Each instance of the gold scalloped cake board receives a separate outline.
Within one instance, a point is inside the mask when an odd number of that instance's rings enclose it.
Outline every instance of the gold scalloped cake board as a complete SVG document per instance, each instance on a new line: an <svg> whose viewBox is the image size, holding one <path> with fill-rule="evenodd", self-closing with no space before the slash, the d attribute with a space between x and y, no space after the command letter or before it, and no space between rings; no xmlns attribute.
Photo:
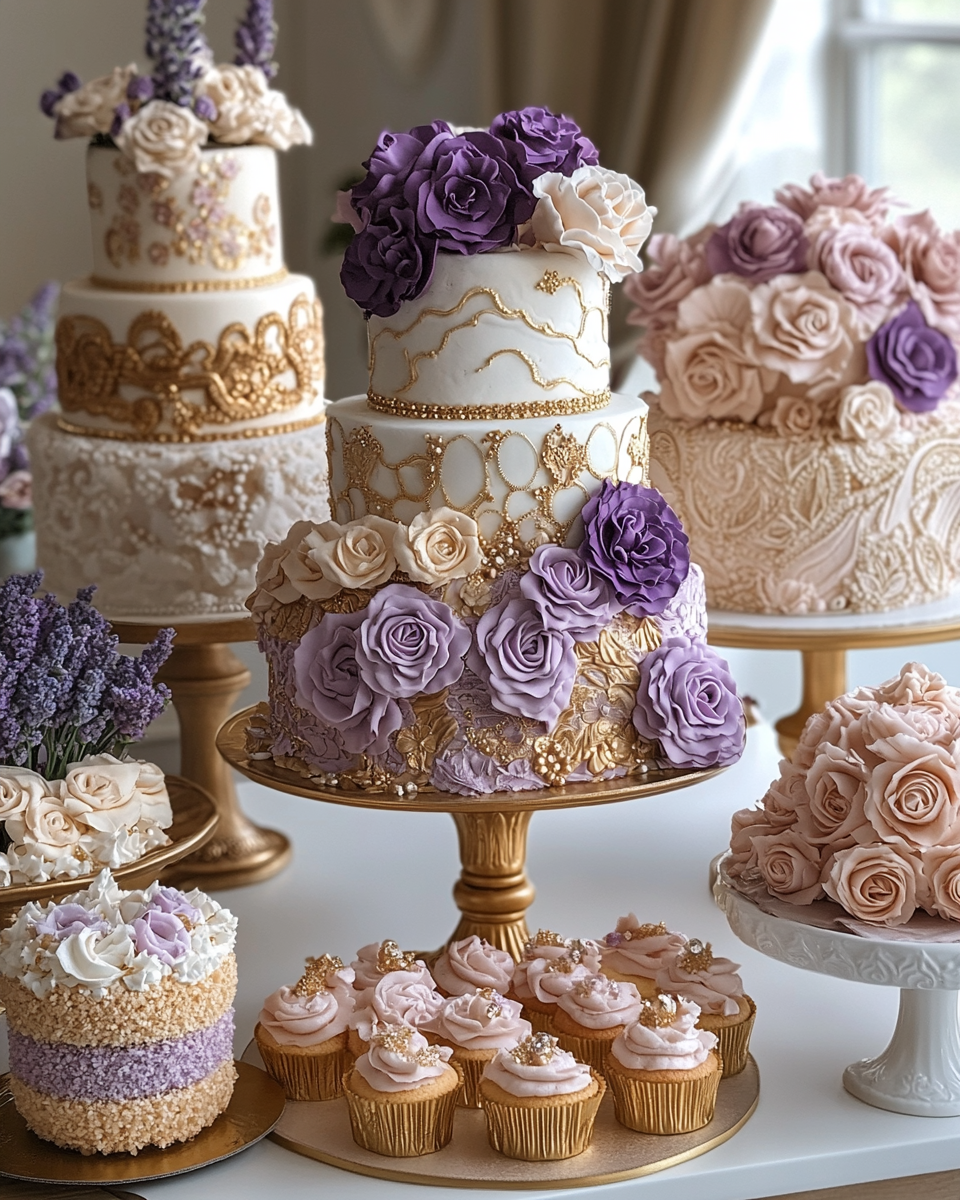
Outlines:
<svg viewBox="0 0 960 1200"><path fill-rule="evenodd" d="M721 1081L715 1117L705 1128L690 1134L670 1136L647 1135L628 1130L615 1120L612 1096L609 1090L600 1105L591 1146L581 1155L557 1162L520 1162L495 1153L488 1144L483 1111L457 1108L452 1143L437 1153L413 1159L384 1157L365 1150L353 1141L345 1099L323 1102L287 1102L283 1116L269 1137L287 1149L353 1173L400 1182L450 1187L522 1190L587 1187L634 1178L660 1171L703 1154L737 1134L756 1109L759 1097L759 1070L751 1055L743 1073ZM260 1066L260 1058L255 1043L249 1044L241 1060Z"/></svg>

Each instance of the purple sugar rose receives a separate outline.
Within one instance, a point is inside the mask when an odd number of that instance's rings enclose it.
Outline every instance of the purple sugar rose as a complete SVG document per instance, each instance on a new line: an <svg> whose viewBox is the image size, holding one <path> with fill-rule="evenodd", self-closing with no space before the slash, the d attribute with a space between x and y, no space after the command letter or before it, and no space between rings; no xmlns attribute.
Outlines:
<svg viewBox="0 0 960 1200"><path fill-rule="evenodd" d="M454 136L447 122L437 121L429 125L415 127L406 133L382 132L371 156L363 165L367 172L365 178L353 187L350 193L350 202L365 226L381 211L401 206L403 202L403 188L410 173L426 146L439 136Z"/></svg>
<svg viewBox="0 0 960 1200"><path fill-rule="evenodd" d="M357 654L360 627L366 616L364 610L352 613L326 614L317 626L305 634L293 656L298 704L336 728L347 751L351 753L381 753L387 749L390 736L400 728L403 716L395 701L371 690L361 677Z"/></svg>
<svg viewBox="0 0 960 1200"><path fill-rule="evenodd" d="M566 631L577 641L596 640L604 626L622 609L611 583L594 569L577 551L546 543L537 548L530 560L529 568L520 581L520 592L535 604L546 628Z"/></svg>
<svg viewBox="0 0 960 1200"><path fill-rule="evenodd" d="M416 214L418 229L436 236L439 249L467 254L480 253L511 244L515 238L517 225L530 219L535 205L534 195L519 179L514 165L515 153L499 139L483 131L451 136L440 134L425 147L404 186L404 198Z"/></svg>
<svg viewBox="0 0 960 1200"><path fill-rule="evenodd" d="M542 721L551 730L559 715L568 705L577 671L573 637L566 631L546 629L535 603L525 598L513 598L489 608L477 622L475 643L468 653L468 665L489 687L493 704L499 711Z"/></svg>
<svg viewBox="0 0 960 1200"><path fill-rule="evenodd" d="M359 630L356 652L361 678L372 691L396 699L441 691L460 679L464 666L463 657L471 643L470 631L446 604L431 599L418 589L404 584L389 584L378 592L370 602Z"/></svg>
<svg viewBox="0 0 960 1200"><path fill-rule="evenodd" d="M347 296L361 308L366 316L388 317L397 312L403 302L418 297L429 284L433 274L437 250L436 239L418 232L414 214L409 208L397 207L380 212L352 239L345 252L341 267L340 278Z"/></svg>
<svg viewBox="0 0 960 1200"><path fill-rule="evenodd" d="M759 283L783 273L798 273L806 271L808 244L802 220L793 212L779 206L766 206L744 203L731 220L714 232L706 246L706 264L712 275L733 273Z"/></svg>
<svg viewBox="0 0 960 1200"><path fill-rule="evenodd" d="M203 923L203 915L196 907L191 904L183 892L176 888L164 886L159 888L152 900L145 906L144 913L152 911L158 911L185 917L193 925Z"/></svg>
<svg viewBox="0 0 960 1200"><path fill-rule="evenodd" d="M702 768L727 765L741 757L745 743L745 723L742 706L726 661L705 643L680 637L667 639L641 662L639 688L632 722L643 738L658 742L665 757L672 766Z"/></svg>
<svg viewBox="0 0 960 1200"><path fill-rule="evenodd" d="M34 926L37 936L50 936L58 940L81 933L89 929L102 933L109 933L111 927L99 913L87 910L78 904L69 903L56 906L39 921Z"/></svg>
<svg viewBox="0 0 960 1200"><path fill-rule="evenodd" d="M902 409L913 412L932 412L958 377L956 348L946 335L928 325L918 305L911 300L900 313L879 328L867 343L866 350L870 378L888 384Z"/></svg>
<svg viewBox="0 0 960 1200"><path fill-rule="evenodd" d="M547 172L558 172L568 177L581 166L598 164L600 158L596 147L571 118L540 107L530 106L523 109L504 112L495 117L490 127L490 133L505 142L515 145L519 153L521 173L527 183Z"/></svg>
<svg viewBox="0 0 960 1200"><path fill-rule="evenodd" d="M599 490L582 509L585 532L581 552L587 562L611 584L620 603L632 615L643 617L660 614L676 594L689 571L690 559L687 537L678 518L658 491L641 485L622 482L615 485L606 479Z"/></svg>
<svg viewBox="0 0 960 1200"><path fill-rule="evenodd" d="M166 965L172 966L189 951L191 943L189 934L179 917L173 914L156 910L149 910L132 922L134 933L134 943L138 953L146 953L157 959Z"/></svg>

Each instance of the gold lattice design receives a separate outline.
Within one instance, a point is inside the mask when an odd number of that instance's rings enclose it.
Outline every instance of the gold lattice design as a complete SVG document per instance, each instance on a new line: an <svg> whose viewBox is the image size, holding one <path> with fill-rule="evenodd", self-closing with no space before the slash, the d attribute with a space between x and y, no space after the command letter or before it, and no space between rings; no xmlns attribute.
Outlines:
<svg viewBox="0 0 960 1200"><path fill-rule="evenodd" d="M201 340L185 346L173 323L161 311L143 311L131 322L125 343L115 343L106 325L94 317L75 315L60 318L56 335L59 400L63 412L105 417L144 440L189 441L202 436L203 426L220 426L287 412L314 398L323 380L322 312L318 303L301 294L293 301L286 319L278 313L264 314L252 332L239 322L226 326L215 345Z"/></svg>

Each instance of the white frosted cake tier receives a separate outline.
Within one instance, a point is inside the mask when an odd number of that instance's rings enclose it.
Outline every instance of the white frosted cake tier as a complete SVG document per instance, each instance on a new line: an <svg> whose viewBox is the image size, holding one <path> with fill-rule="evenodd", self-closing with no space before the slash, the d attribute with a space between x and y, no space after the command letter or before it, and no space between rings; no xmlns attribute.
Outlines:
<svg viewBox="0 0 960 1200"><path fill-rule="evenodd" d="M281 539L297 519L323 521L328 517L324 423L293 433L257 438L170 445L79 436L61 431L54 413L33 422L28 438L34 477L38 564L45 569L45 586L67 600L79 588L96 582L98 607L112 618L149 623L247 615L243 603L254 587L256 566L266 541Z"/></svg>
<svg viewBox="0 0 960 1200"><path fill-rule="evenodd" d="M324 371L322 313L311 278L292 274L279 283L245 290L192 293L128 293L95 286L87 280L65 284L61 294L57 332L57 372L63 427L115 437L170 441L227 437L303 425L321 418Z"/></svg>
<svg viewBox="0 0 960 1200"><path fill-rule="evenodd" d="M737 612L808 613L876 612L929 603L948 594L960 579L960 400L943 402L933 414L901 416L899 428L887 438L863 442L843 441L835 431L792 437L740 423L707 423L691 426L665 417L657 407L650 408L651 481L674 507L689 536L692 554L704 569L710 607Z"/></svg>
<svg viewBox="0 0 960 1200"><path fill-rule="evenodd" d="M609 396L610 364L607 340L608 283L580 254L552 253L540 249L515 249L478 255L438 254L430 287L390 318L369 318L370 398L383 411L427 418L440 415L435 409L476 408L476 415L497 422L519 416L560 415L602 408Z"/></svg>
<svg viewBox="0 0 960 1200"><path fill-rule="evenodd" d="M219 146L202 149L198 166L169 180L158 174L138 174L132 160L111 147L91 147L87 154L88 203L90 211L95 281L103 286L127 290L229 290L246 288L278 277L285 271L282 245L276 152L268 146Z"/></svg>
<svg viewBox="0 0 960 1200"><path fill-rule="evenodd" d="M505 521L515 524L520 540L580 541L579 510L604 479L645 482L647 465L646 403L638 399L615 394L602 410L558 418L542 417L491 423L487 420L413 420L372 411L362 395L333 403L327 409L330 458L331 512L341 523L369 513L408 523L416 514L445 505L475 517L484 536L492 537Z"/></svg>

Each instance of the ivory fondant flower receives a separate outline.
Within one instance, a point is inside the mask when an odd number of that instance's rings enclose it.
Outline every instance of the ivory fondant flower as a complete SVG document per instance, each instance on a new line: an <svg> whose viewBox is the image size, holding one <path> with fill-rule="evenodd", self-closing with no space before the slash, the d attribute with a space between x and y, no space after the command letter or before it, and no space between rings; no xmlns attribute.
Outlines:
<svg viewBox="0 0 960 1200"><path fill-rule="evenodd" d="M794 904L806 906L822 896L820 851L792 829L785 829L773 834L753 838L757 868L770 892Z"/></svg>
<svg viewBox="0 0 960 1200"><path fill-rule="evenodd" d="M138 71L135 63L123 68L115 68L110 74L93 80L63 95L53 108L56 119L56 137L63 139L77 137L91 138L98 134L109 134L114 121L116 108L126 100L128 84Z"/></svg>
<svg viewBox="0 0 960 1200"><path fill-rule="evenodd" d="M842 390L837 417L838 428L842 438L851 441L868 442L884 440L892 436L899 429L900 421L893 394L887 385L877 380L863 384L852 385Z"/></svg>
<svg viewBox="0 0 960 1200"><path fill-rule="evenodd" d="M412 579L434 585L442 585L454 579L463 578L475 572L482 564L477 524L473 517L446 507L419 513L408 526L400 524L396 528L394 550L399 568Z"/></svg>
<svg viewBox="0 0 960 1200"><path fill-rule="evenodd" d="M918 874L921 859L911 853L904 842L893 844L880 843L856 846L838 851L833 857L823 881L823 890L853 916L865 921L891 926L905 924L916 910L918 899Z"/></svg>
<svg viewBox="0 0 960 1200"><path fill-rule="evenodd" d="M262 70L252 65L221 64L207 69L196 84L196 94L208 97L216 107L217 117L210 123L210 134L219 142L227 144L243 144L251 142L261 123L260 109L268 90L268 82Z"/></svg>
<svg viewBox="0 0 960 1200"><path fill-rule="evenodd" d="M187 108L162 100L152 100L125 121L115 139L120 150L132 160L140 174L154 173L168 180L192 169L199 161L202 146L208 141L209 126Z"/></svg>
<svg viewBox="0 0 960 1200"><path fill-rule="evenodd" d="M63 807L76 821L93 829L110 832L135 826L140 818L143 805L137 786L140 775L140 763L113 760L88 762L76 766L68 772L63 784Z"/></svg>
<svg viewBox="0 0 960 1200"><path fill-rule="evenodd" d="M6 821L6 831L14 843L27 845L48 859L56 859L77 844L85 831L67 811L58 796L48 795L31 799L20 814Z"/></svg>
<svg viewBox="0 0 960 1200"><path fill-rule="evenodd" d="M396 523L377 516L368 515L343 525L331 521L312 527L296 548L284 557L281 564L286 577L299 593L310 599L324 599L334 595L344 588L374 588L386 582L397 568L394 550Z"/></svg>

